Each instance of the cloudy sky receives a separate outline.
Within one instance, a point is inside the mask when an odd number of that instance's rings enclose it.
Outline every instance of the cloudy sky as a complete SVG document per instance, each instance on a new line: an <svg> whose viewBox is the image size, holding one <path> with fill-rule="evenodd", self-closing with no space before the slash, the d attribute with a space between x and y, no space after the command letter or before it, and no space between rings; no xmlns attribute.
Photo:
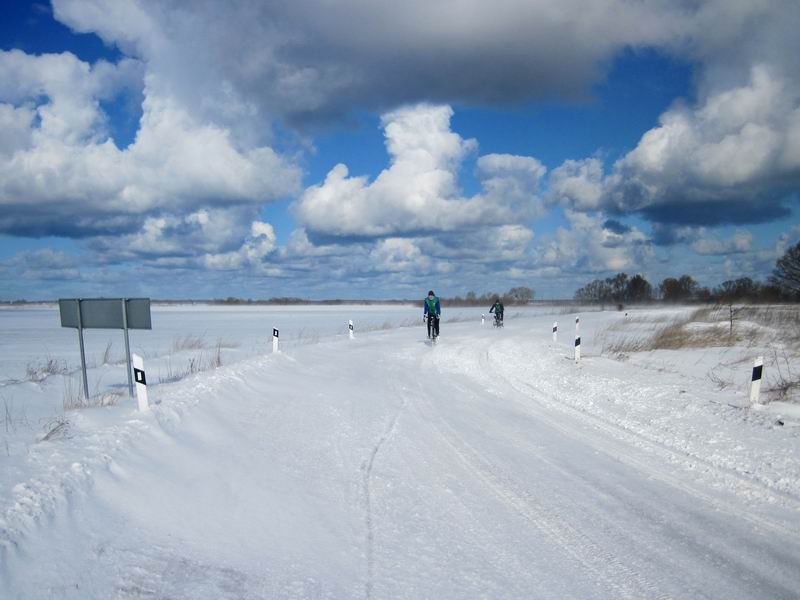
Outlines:
<svg viewBox="0 0 800 600"><path fill-rule="evenodd" d="M766 278L781 253L800 238L800 4L795 0L420 0L299 0L292 2L249 0L54 0L50 3L4 0L0 34L0 299L140 295L162 298L266 297L287 295L314 298L415 298L432 287L444 296L529 285L543 298L569 297L585 282L620 271L644 273L652 282L687 272L709 287L734 277Z"/></svg>

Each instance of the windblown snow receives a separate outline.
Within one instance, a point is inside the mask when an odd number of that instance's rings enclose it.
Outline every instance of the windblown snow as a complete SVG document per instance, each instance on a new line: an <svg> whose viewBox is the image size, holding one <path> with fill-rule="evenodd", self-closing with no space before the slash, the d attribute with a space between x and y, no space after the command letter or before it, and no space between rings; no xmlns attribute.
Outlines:
<svg viewBox="0 0 800 600"><path fill-rule="evenodd" d="M443 322L440 342L428 344L418 307L322 309L236 310L156 308L153 332L133 332L133 349L145 356L153 408L142 414L126 395L107 397L106 406L59 411L70 375L26 378L23 366L44 351L73 371L78 351L74 330L60 330L53 308L0 311L0 400L5 407L0 455L0 598L168 598L172 599L327 598L797 598L800 594L800 433L792 402L746 409L752 358L772 341L679 351L633 352L617 357L601 351L603 341L626 316L616 312L581 313L582 361L573 361L574 313L559 315L555 309L508 310L503 330L480 324L480 311L463 309L458 319ZM95 359L89 376L95 388L125 389L118 344L109 365ZM224 339L221 367L193 374L182 372L191 352L213 352L216 338ZM269 335L283 321L288 332L281 353L271 355ZM345 323L356 322L356 338L348 340ZM561 320L558 343L552 341L551 324ZM169 342L177 334L198 336L184 343ZM667 310L637 311L660 319ZM797 367L791 351L786 365Z"/></svg>

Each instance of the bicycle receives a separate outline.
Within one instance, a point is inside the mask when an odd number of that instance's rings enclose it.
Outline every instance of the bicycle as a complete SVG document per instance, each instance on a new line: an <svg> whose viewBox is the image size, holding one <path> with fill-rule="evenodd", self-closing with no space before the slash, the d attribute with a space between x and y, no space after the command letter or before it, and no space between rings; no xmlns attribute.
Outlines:
<svg viewBox="0 0 800 600"><path fill-rule="evenodd" d="M428 315L427 318L428 338L432 340L435 343L439 335L439 327L440 317L436 315Z"/></svg>

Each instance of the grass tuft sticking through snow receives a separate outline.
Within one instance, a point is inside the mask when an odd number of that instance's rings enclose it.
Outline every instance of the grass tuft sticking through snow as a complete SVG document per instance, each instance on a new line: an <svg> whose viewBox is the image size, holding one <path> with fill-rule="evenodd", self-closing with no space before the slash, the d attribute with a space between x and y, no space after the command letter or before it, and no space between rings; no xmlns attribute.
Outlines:
<svg viewBox="0 0 800 600"><path fill-rule="evenodd" d="M777 350L773 349L773 363L777 372L777 376L773 378L771 387L766 390L768 398L773 398L779 401L786 401L795 391L800 390L800 374L793 372L790 361L785 349L782 350L782 355L778 356Z"/></svg>
<svg viewBox="0 0 800 600"><path fill-rule="evenodd" d="M222 366L221 351L223 347L222 341L219 341L210 355L203 352L189 358L185 366L173 368L171 357L167 357L167 371L163 375L159 372L158 380L160 384L176 382L194 374L218 368Z"/></svg>
<svg viewBox="0 0 800 600"><path fill-rule="evenodd" d="M187 350L207 349L207 345L204 334L199 336L192 334L185 334L187 335L177 337L172 341L171 351L175 353Z"/></svg>
<svg viewBox="0 0 800 600"><path fill-rule="evenodd" d="M70 422L65 416L60 416L46 422L43 427L44 433L39 440L40 442L66 438L69 433Z"/></svg>
<svg viewBox="0 0 800 600"><path fill-rule="evenodd" d="M113 345L113 342L109 341L106 346L103 352L101 362L102 365L108 365L112 364L111 353Z"/></svg>
<svg viewBox="0 0 800 600"><path fill-rule="evenodd" d="M665 350L748 347L756 348L766 346L773 356L766 363L770 372L768 386L762 389L762 403L791 400L800 390L800 374L793 370L790 355L800 349L800 305L720 305L712 307L697 308L677 318L656 314L637 315L612 324L599 334L602 345L601 354L624 360L632 353ZM730 365L720 364L708 371L706 377L720 390L734 387L735 383L730 376L717 371L728 372ZM741 360L744 369L747 360Z"/></svg>
<svg viewBox="0 0 800 600"><path fill-rule="evenodd" d="M696 309L684 316L668 320L664 315L644 315L624 320L607 328L600 336L603 341L602 354L621 356L629 353L659 350L677 350L691 348L730 347L746 342L753 345L764 333L750 326L744 327L741 321L746 320L764 327L771 327L784 319L772 312L773 307L744 307L736 309L734 313L734 322L731 328L728 307L705 307ZM654 325L652 331L620 336L611 333L650 324ZM788 326L785 332L790 339L798 335ZM794 320L800 318L800 312L796 307L792 312ZM655 326L660 323L667 323L660 326Z"/></svg>
<svg viewBox="0 0 800 600"><path fill-rule="evenodd" d="M26 380L35 383L40 383L44 381L49 377L55 375L64 375L68 373L68 369L65 361L55 359L51 357L47 357L43 362L35 363L29 363L26 367Z"/></svg>

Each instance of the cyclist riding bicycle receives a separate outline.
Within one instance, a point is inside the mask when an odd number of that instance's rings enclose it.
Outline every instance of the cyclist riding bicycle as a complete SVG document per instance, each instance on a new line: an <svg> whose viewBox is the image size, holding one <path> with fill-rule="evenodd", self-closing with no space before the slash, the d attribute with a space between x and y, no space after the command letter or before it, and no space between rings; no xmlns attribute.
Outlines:
<svg viewBox="0 0 800 600"><path fill-rule="evenodd" d="M428 338L435 340L439 335L439 325L441 313L441 310L439 298L434 293L431 289L424 301L424 313L423 318L427 323Z"/></svg>
<svg viewBox="0 0 800 600"><path fill-rule="evenodd" d="M504 307L499 297L496 297L494 303L489 311L490 313L494 312L495 316L495 321L494 325L499 327L503 325L503 321Z"/></svg>

